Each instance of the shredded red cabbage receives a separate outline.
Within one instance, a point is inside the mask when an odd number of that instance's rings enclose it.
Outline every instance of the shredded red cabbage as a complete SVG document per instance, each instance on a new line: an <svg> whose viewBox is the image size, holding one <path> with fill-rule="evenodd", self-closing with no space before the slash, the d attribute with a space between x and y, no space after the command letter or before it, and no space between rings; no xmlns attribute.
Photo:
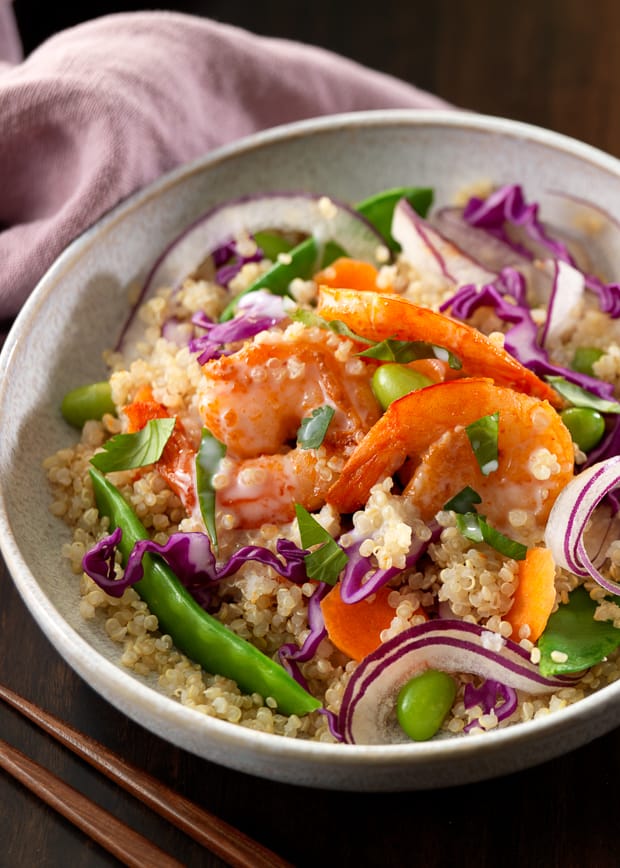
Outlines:
<svg viewBox="0 0 620 868"><path fill-rule="evenodd" d="M483 229L496 238L507 244L517 253L530 259L535 258L535 253L526 246L512 239L506 229L506 223L521 228L530 239L539 244L556 258L578 268L577 264L564 243L548 234L538 217L539 204L535 203L526 203L521 185L507 185L497 190L484 200L474 197L469 200L463 212L464 219L472 226ZM586 288L598 295L600 310L614 318L620 317L620 283L605 283L594 275L584 274Z"/></svg>
<svg viewBox="0 0 620 868"><path fill-rule="evenodd" d="M340 592L343 602L349 604L354 603L366 598L406 569L412 568L426 551L430 543L438 540L442 528L434 521L428 525L431 531L431 535L427 541L415 540L406 556L404 567L392 567L384 569L377 568L373 564L371 556L362 556L359 551L361 540L357 540L344 549L348 557L348 561L341 575L340 582Z"/></svg>
<svg viewBox="0 0 620 868"><path fill-rule="evenodd" d="M505 334L505 349L521 363L540 377L552 375L560 376L607 400L613 400L613 385L582 373L551 363L545 349L541 346L538 326L534 322L525 300L525 279L515 268L504 268L497 280L480 288L470 284L462 287L440 307L442 311L449 308L451 316L467 321L479 307L491 307L500 319L513 325ZM507 295L514 303L507 300Z"/></svg>
<svg viewBox="0 0 620 868"><path fill-rule="evenodd" d="M192 339L189 344L189 351L199 353L198 360L199 364L204 364L211 359L229 354L234 351L222 349L225 345L248 339L259 333L272 327L286 318L282 299L278 296L276 302L270 301L268 308L262 313L262 296L253 303L243 308L243 312L227 322L219 323L214 321L203 312L196 313L192 318L192 324L206 330L206 334Z"/></svg>
<svg viewBox="0 0 620 868"><path fill-rule="evenodd" d="M326 635L326 630L320 602L331 589L331 585L323 582L319 582L308 601L308 617L309 633L300 647L292 643L288 643L281 646L278 651L281 663L291 676L307 690L307 683L300 671L298 664L310 660L315 654L321 641Z"/></svg>
<svg viewBox="0 0 620 868"><path fill-rule="evenodd" d="M172 534L164 545L149 539L140 540L135 544L127 561L123 578L115 579L114 563L115 551L122 538L122 531L118 527L113 533L99 541L83 558L83 569L105 592L114 597L121 597L126 588L139 582L143 575L142 557L147 553L159 555L173 571L179 580L200 603L208 588L238 571L243 564L249 561L256 561L272 568L280 575L296 584L307 582L304 559L308 553L289 540L281 539L277 541L277 555L265 547L248 545L241 548L224 563L218 566L208 535L200 532L179 532Z"/></svg>
<svg viewBox="0 0 620 868"><path fill-rule="evenodd" d="M222 286L226 287L240 271L245 264L253 262L260 262L263 258L263 251L257 245L253 254L247 255L240 253L238 244L234 239L230 239L214 250L212 255L216 269L216 282Z"/></svg>
<svg viewBox="0 0 620 868"><path fill-rule="evenodd" d="M477 705L481 706L484 715L494 712L499 722L503 721L513 714L518 705L518 697L515 689L493 679L487 679L477 688L471 683L466 685L464 693L464 708L470 709ZM463 731L468 732L479 725L477 719L465 727Z"/></svg>
<svg viewBox="0 0 620 868"><path fill-rule="evenodd" d="M567 248L562 242L549 236L538 217L539 204L535 203L527 204L520 184L502 186L484 200L474 197L470 199L464 209L463 216L471 225L484 229L510 246L520 254L532 259L532 253L524 246L512 239L506 230L506 223L522 228L531 239L549 250L554 256L574 265L574 261Z"/></svg>

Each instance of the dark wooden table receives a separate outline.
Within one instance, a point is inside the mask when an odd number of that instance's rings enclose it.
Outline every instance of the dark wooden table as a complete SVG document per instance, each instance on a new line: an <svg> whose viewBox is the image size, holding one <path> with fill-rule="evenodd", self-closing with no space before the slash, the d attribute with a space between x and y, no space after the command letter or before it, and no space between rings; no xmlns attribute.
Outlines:
<svg viewBox="0 0 620 868"><path fill-rule="evenodd" d="M608 868L620 864L615 815L617 782L620 778L620 731L615 731L564 757L505 778L458 788L394 794L349 794L317 791L260 780L204 762L159 740L131 722L95 694L63 662L36 626L14 589L4 564L0 562L0 680L88 733L299 865L430 866L547 866ZM256 30L321 44L422 86L461 106L527 121L566 133L620 156L620 4L615 0L524 0L514 5L495 0L385 0L376 7L342 2L248 4L241 0L153 4L204 14ZM112 866L116 862L5 775L0 773L0 866ZM90 771L8 710L0 706L0 735L126 820L188 865L214 866L222 864ZM140 4L95 2L73 10L65 4L44 4L15 0L25 44L29 50L52 31L104 12L139 8Z"/></svg>

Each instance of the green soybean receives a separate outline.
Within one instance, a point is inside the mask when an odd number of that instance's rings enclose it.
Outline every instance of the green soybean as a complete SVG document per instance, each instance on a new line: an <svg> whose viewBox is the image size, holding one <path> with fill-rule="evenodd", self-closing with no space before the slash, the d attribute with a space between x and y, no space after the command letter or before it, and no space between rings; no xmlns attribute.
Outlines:
<svg viewBox="0 0 620 868"><path fill-rule="evenodd" d="M371 386L375 396L384 410L395 400L413 391L432 385L433 381L424 375L405 365L394 363L388 363L378 367L372 377Z"/></svg>
<svg viewBox="0 0 620 868"><path fill-rule="evenodd" d="M583 452L587 452L599 443L605 431L605 420L601 413L591 408L583 407L571 407L563 410L560 414L562 420L569 431L573 440Z"/></svg>
<svg viewBox="0 0 620 868"><path fill-rule="evenodd" d="M427 669L407 682L399 692L397 700L397 718L400 726L411 739L417 741L424 741L433 737L440 727L451 708L456 695L456 684L453 678L443 672L431 669Z"/></svg>
<svg viewBox="0 0 620 868"><path fill-rule="evenodd" d="M61 412L65 420L74 427L81 428L89 420L100 420L107 412L116 416L116 409L112 399L110 386L109 382L105 381L90 384L76 388L66 394L61 402Z"/></svg>
<svg viewBox="0 0 620 868"><path fill-rule="evenodd" d="M600 349L593 347L578 347L575 351L571 364L573 370L590 376L594 376L593 368L593 364L601 358L604 353Z"/></svg>

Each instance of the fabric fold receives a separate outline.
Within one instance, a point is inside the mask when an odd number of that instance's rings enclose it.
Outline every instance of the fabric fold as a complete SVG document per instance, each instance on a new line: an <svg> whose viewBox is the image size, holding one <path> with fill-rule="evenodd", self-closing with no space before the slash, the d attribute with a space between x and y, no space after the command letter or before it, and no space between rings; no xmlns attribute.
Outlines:
<svg viewBox="0 0 620 868"><path fill-rule="evenodd" d="M0 209L0 319L15 314L46 269L69 242L125 197L172 168L252 132L288 122L338 112L382 108L446 108L445 102L401 81L316 47L255 35L233 26L178 13L145 12L112 15L90 21L54 36L23 61L11 67L0 65L0 188L3 192ZM8 61L18 60L14 42Z"/></svg>

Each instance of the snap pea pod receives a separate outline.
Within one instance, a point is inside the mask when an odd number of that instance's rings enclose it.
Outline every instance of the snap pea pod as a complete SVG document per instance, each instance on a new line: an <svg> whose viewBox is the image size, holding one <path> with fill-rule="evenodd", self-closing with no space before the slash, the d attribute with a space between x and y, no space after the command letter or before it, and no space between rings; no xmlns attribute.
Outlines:
<svg viewBox="0 0 620 868"><path fill-rule="evenodd" d="M318 270L327 266L337 258L347 254L342 248L333 242L329 242L320 249L314 237L309 237L288 252L289 259L285 262L277 262L264 274L229 303L221 314L220 321L227 321L233 317L240 297L260 289L267 289L275 294L285 295L291 282L295 278L309 279ZM406 198L415 210L424 217L431 203L433 194L429 188L399 187L382 192L367 199L355 206L357 211L371 223L380 232L391 251L399 250L398 245L391 236L391 225L393 213L397 204L402 198Z"/></svg>
<svg viewBox="0 0 620 868"><path fill-rule="evenodd" d="M207 671L233 679L243 691L275 699L280 713L303 715L320 707L320 703L289 675L283 667L225 626L199 606L162 559L146 554L143 560L144 576L134 587L151 611L158 619L161 629L169 634L178 648ZM129 505L114 485L95 469L89 469L99 513L109 518L112 529L122 529L122 539L119 546L124 564L137 541L148 537L147 532Z"/></svg>

